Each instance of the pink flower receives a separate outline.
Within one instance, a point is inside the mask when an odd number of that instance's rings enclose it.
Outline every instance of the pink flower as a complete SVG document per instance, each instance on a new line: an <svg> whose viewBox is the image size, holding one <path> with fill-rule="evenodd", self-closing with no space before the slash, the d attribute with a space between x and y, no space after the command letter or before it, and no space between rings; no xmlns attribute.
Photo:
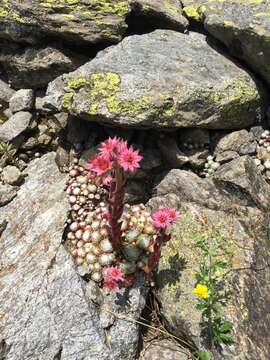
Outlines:
<svg viewBox="0 0 270 360"><path fill-rule="evenodd" d="M102 178L102 184L106 186L110 186L110 185L112 181L112 177L109 175Z"/></svg>
<svg viewBox="0 0 270 360"><path fill-rule="evenodd" d="M123 168L125 171L129 171L133 172L140 167L139 162L141 161L142 157L141 155L140 157L138 150L134 150L133 147L127 148L129 147L125 147L121 152L118 159L119 163Z"/></svg>
<svg viewBox="0 0 270 360"><path fill-rule="evenodd" d="M158 228L164 228L168 227L171 223L171 219L169 214L168 212L161 209L161 210L156 211L153 215L152 213L152 218L154 222L154 226Z"/></svg>
<svg viewBox="0 0 270 360"><path fill-rule="evenodd" d="M152 218L154 222L154 226L158 228L165 228L171 224L171 222L179 218L179 213L173 209L168 207L160 207L159 210L152 214Z"/></svg>
<svg viewBox="0 0 270 360"><path fill-rule="evenodd" d="M118 285L116 281L110 278L106 278L108 277L104 278L103 283L105 288L110 291L114 291L119 289Z"/></svg>
<svg viewBox="0 0 270 360"><path fill-rule="evenodd" d="M176 210L168 207L164 207L163 209L162 207L162 210L167 211L171 219L171 221L173 221L179 219L180 215Z"/></svg>
<svg viewBox="0 0 270 360"><path fill-rule="evenodd" d="M103 156L96 156L88 163L86 167L90 170L93 171L99 175L100 175L106 172L111 169L112 169L112 163L108 159Z"/></svg>
<svg viewBox="0 0 270 360"><path fill-rule="evenodd" d="M107 276L111 279L117 282L119 281L123 281L124 280L124 276L123 271L119 268L114 266L110 266L112 267L107 268Z"/></svg>
<svg viewBox="0 0 270 360"><path fill-rule="evenodd" d="M110 160L115 160L118 154L119 150L119 146L121 141L120 139L116 137L112 138L109 137L107 140L102 143L100 148L99 151L101 155L102 156L107 159Z"/></svg>

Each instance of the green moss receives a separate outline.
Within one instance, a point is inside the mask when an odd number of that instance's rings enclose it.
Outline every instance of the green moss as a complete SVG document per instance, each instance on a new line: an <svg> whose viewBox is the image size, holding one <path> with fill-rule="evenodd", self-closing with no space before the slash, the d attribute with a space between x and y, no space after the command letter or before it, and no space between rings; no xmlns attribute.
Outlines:
<svg viewBox="0 0 270 360"><path fill-rule="evenodd" d="M235 23L231 21L224 21L223 24L225 28L231 28L235 26Z"/></svg>
<svg viewBox="0 0 270 360"><path fill-rule="evenodd" d="M149 98L146 96L129 100L120 100L118 97L120 90L121 77L117 74L112 72L102 72L98 73L93 73L88 80L82 77L69 80L66 86L70 89L64 94L62 106L66 109L73 109L72 100L76 90L84 87L85 91L89 92L89 101L90 105L89 110L89 115L97 115L99 107L105 104L105 105L110 113L134 115L142 112L149 107Z"/></svg>
<svg viewBox="0 0 270 360"><path fill-rule="evenodd" d="M225 122L229 121L232 125L240 122L245 123L245 119L251 111L255 112L260 109L260 97L255 86L247 80L240 78L232 84L228 85L224 84L222 89L215 91L205 91L203 90L195 94L189 96L187 102L184 106L190 108L195 108L199 100L205 110L204 116L209 117L215 113Z"/></svg>
<svg viewBox="0 0 270 360"><path fill-rule="evenodd" d="M8 16L9 12L9 0L2 0L1 2L0 13L0 17L4 17Z"/></svg>
<svg viewBox="0 0 270 360"><path fill-rule="evenodd" d="M8 14L9 13L8 10L3 7L0 7L0 17L6 17Z"/></svg>
<svg viewBox="0 0 270 360"><path fill-rule="evenodd" d="M92 115L96 115L98 110L99 104L105 101L108 111L112 113L123 113L131 115L137 114L143 111L147 106L149 102L148 97L144 96L143 97L130 100L119 100L117 95L120 91L119 86L121 82L121 78L118 74L110 72L106 72L104 73L96 73L91 75L89 83L90 89L90 100L91 104L89 113Z"/></svg>
<svg viewBox="0 0 270 360"><path fill-rule="evenodd" d="M31 24L32 22L31 20L22 16L18 13L15 11L12 12L12 17L17 23L26 24Z"/></svg>
<svg viewBox="0 0 270 360"><path fill-rule="evenodd" d="M178 7L174 5L167 1L166 0L164 4L165 8L166 9L171 12L176 13L179 11L180 7Z"/></svg>
<svg viewBox="0 0 270 360"><path fill-rule="evenodd" d="M120 16L125 16L129 13L130 9L129 4L127 0L118 1L114 0L93 0L88 4L86 4L80 0L45 0L40 4L44 7L51 8L60 8L66 9L83 14L84 17L94 18L98 16L104 16L107 14L112 14Z"/></svg>
<svg viewBox="0 0 270 360"><path fill-rule="evenodd" d="M71 89L78 89L86 85L87 83L86 79L82 77L75 79L73 79L68 81L68 87Z"/></svg>
<svg viewBox="0 0 270 360"><path fill-rule="evenodd" d="M62 105L64 109L71 110L72 108L72 101L74 94L74 92L66 92L63 97Z"/></svg>
<svg viewBox="0 0 270 360"><path fill-rule="evenodd" d="M183 12L187 17L196 21L200 21L201 19L201 15L198 11L198 6L190 5L189 6L185 6L183 9Z"/></svg>
<svg viewBox="0 0 270 360"><path fill-rule="evenodd" d="M259 5L263 3L263 0L245 0L243 1L250 4Z"/></svg>

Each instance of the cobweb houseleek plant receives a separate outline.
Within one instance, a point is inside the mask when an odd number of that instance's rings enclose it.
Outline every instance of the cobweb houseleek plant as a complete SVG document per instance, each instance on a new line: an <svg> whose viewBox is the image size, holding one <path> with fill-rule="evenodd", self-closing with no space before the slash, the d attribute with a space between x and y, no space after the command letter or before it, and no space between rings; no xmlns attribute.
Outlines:
<svg viewBox="0 0 270 360"><path fill-rule="evenodd" d="M168 207L163 207L151 214L143 204L129 206L131 205L124 203L126 176L127 172L134 172L139 169L142 158L138 151L118 137L108 139L101 144L96 155L84 167L80 166L76 157L69 171L70 176L67 186L67 190L71 206L68 237L72 254L75 258L78 266L85 274L90 274L91 278L109 290L117 290L120 285L129 286L132 282L135 274L139 271L145 272L150 279L157 267L161 254L161 248L170 238L166 229L180 216L175 210Z"/></svg>

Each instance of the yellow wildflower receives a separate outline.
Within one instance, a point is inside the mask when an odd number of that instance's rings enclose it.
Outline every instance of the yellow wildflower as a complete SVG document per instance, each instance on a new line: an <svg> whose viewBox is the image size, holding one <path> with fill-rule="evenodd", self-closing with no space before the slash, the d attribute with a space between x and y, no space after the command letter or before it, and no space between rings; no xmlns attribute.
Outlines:
<svg viewBox="0 0 270 360"><path fill-rule="evenodd" d="M209 298L208 287L205 285L201 284L197 284L193 291L193 293L197 295L199 297L205 299Z"/></svg>

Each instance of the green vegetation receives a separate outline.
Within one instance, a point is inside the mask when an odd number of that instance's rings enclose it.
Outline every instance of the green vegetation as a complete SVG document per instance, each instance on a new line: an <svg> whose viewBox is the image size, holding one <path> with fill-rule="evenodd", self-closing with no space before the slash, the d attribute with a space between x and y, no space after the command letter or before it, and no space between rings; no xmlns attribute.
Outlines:
<svg viewBox="0 0 270 360"><path fill-rule="evenodd" d="M199 250L200 254L199 267L195 274L196 280L196 285L193 291L198 299L196 307L198 311L202 311L202 325L205 332L208 336L209 344L211 351L223 344L232 344L234 341L232 333L233 331L233 324L224 318L222 309L227 305L230 296L230 292L226 286L225 278L228 273L229 267L229 262L227 258L231 255L230 241L214 227L212 225L206 224L204 231L200 234L195 235L193 239L195 248ZM212 359L210 353L202 351L197 354L200 360Z"/></svg>
<svg viewBox="0 0 270 360"><path fill-rule="evenodd" d="M16 165L18 160L17 159L15 155L16 154L16 150L13 146L13 145L7 142L0 142L0 166L2 167L7 164Z"/></svg>

